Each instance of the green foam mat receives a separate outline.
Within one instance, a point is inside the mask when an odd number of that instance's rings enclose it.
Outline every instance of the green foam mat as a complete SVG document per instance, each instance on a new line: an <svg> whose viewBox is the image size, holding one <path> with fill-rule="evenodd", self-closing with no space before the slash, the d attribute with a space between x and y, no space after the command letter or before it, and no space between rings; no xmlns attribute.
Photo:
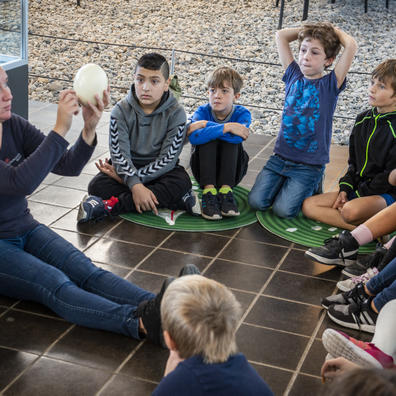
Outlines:
<svg viewBox="0 0 396 396"><path fill-rule="evenodd" d="M206 231L222 231L241 227L255 223L257 219L255 211L249 205L247 199L249 190L238 186L233 189L234 196L237 202L240 213L240 215L235 217L223 217L223 219L214 221L205 219L200 216L192 216L182 211L171 211L167 209L159 209L159 217L151 212L145 212L141 214L135 213L124 214L119 217L132 222L150 227L175 231L201 232ZM202 192L194 182L193 189L198 192L199 198L201 198Z"/></svg>
<svg viewBox="0 0 396 396"><path fill-rule="evenodd" d="M325 240L339 233L343 230L320 222L306 218L301 212L297 217L290 219L284 219L276 216L271 209L266 211L257 211L256 215L260 224L270 232L280 237L298 244L309 247L317 247L322 246ZM367 254L375 251L376 243L372 242L360 247L359 252L361 254Z"/></svg>

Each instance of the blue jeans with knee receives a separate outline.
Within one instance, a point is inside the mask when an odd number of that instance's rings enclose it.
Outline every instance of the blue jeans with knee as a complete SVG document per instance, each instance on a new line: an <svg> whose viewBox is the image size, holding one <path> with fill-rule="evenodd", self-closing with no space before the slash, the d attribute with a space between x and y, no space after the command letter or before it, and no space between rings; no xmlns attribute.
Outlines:
<svg viewBox="0 0 396 396"><path fill-rule="evenodd" d="M396 299L396 258L390 262L374 277L367 282L366 286L370 293L375 294L374 300L374 304L379 312L385 304L390 301Z"/></svg>
<svg viewBox="0 0 396 396"><path fill-rule="evenodd" d="M7 239L0 239L0 293L13 298L35 301L47 306L60 316L69 321L84 326L111 331L139 339L139 322L133 315L139 303L145 300L152 299L154 295L119 277L94 265L89 258L60 236L44 225L38 225L34 229L19 237Z"/></svg>
<svg viewBox="0 0 396 396"><path fill-rule="evenodd" d="M273 211L279 216L285 218L290 218L294 217L299 213L304 199L312 195L317 189L322 179L325 167L322 165L309 165L295 162L284 159L274 153L270 158L257 177L254 185L248 196L250 206L258 210L265 210L272 206Z"/></svg>

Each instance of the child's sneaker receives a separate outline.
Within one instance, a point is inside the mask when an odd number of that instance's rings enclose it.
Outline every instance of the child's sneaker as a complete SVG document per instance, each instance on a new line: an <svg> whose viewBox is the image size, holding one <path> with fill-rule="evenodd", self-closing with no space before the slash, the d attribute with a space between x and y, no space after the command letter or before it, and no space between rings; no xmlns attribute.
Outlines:
<svg viewBox="0 0 396 396"><path fill-rule="evenodd" d="M161 313L160 311L162 298L166 290L169 285L174 279L173 277L168 277L163 283L160 291L155 298L141 302L137 308L134 314L134 318L141 318L144 326L147 332L146 338L155 344L161 346L166 349L166 345L163 337L163 333L161 323Z"/></svg>
<svg viewBox="0 0 396 396"><path fill-rule="evenodd" d="M218 198L216 193L216 195L212 194L210 191L203 194L202 195L202 211L201 215L205 218L211 220L218 220L222 218Z"/></svg>
<svg viewBox="0 0 396 396"><path fill-rule="evenodd" d="M374 253L362 257L357 259L356 263L344 268L342 271L343 274L349 277L354 277L359 276L367 272L368 268L377 267L377 269L380 263L381 263L388 250L381 245L377 245Z"/></svg>
<svg viewBox="0 0 396 396"><path fill-rule="evenodd" d="M349 328L363 331L371 333L375 333L375 327L378 314L372 310L370 305L372 300L373 299L369 298L362 302L354 302L348 305L331 305L328 310L328 315L331 320L340 325Z"/></svg>
<svg viewBox="0 0 396 396"><path fill-rule="evenodd" d="M348 266L354 264L357 258L357 253L359 248L359 244L349 231L343 231L342 233L326 240L324 246L320 247L311 248L305 252L305 256L309 259L316 261L323 264L330 265Z"/></svg>
<svg viewBox="0 0 396 396"><path fill-rule="evenodd" d="M355 287L360 283L366 284L368 281L379 273L378 269L374 267L375 268L368 268L366 273L363 274L359 276L340 281L337 284L338 289L339 289L344 292L348 292L349 291Z"/></svg>
<svg viewBox="0 0 396 396"><path fill-rule="evenodd" d="M330 297L323 298L321 302L322 307L329 309L331 305L338 304L344 305L348 305L355 302L361 302L369 298L364 289L364 285L365 284L361 283L351 290L347 292L329 296Z"/></svg>
<svg viewBox="0 0 396 396"><path fill-rule="evenodd" d="M325 348L332 356L339 357L343 357L350 361L359 365L359 366L371 368L373 367L378 368L392 368L394 364L393 358L377 348L374 344L357 340L340 331L332 329L326 329L322 336L322 341Z"/></svg>
<svg viewBox="0 0 396 396"><path fill-rule="evenodd" d="M201 214L201 209L197 193L191 189L180 199L183 201L183 205L187 213L194 216L200 216Z"/></svg>
<svg viewBox="0 0 396 396"><path fill-rule="evenodd" d="M77 218L77 224L85 223L91 220L98 221L109 215L109 211L106 208L104 202L100 197L94 196L90 196L86 195L83 199L80 204L78 213Z"/></svg>
<svg viewBox="0 0 396 396"><path fill-rule="evenodd" d="M232 217L233 216L239 216L240 214L236 201L232 192L232 191L227 192L229 193L224 194L220 192L219 191L218 197L219 195L219 201L221 210L221 214L224 216Z"/></svg>

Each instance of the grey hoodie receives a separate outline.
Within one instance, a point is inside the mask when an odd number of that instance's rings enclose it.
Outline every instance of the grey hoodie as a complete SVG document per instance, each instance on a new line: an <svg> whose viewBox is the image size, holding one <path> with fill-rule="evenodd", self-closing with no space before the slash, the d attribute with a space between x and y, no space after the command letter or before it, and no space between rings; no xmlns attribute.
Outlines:
<svg viewBox="0 0 396 396"><path fill-rule="evenodd" d="M146 183L157 178L173 169L177 162L182 149L186 134L186 115L184 109L173 96L171 92L165 92L158 107L150 114L145 114L135 95L134 85L132 85L127 96L116 104L111 113L110 125L109 142L111 158L117 173L129 188L138 183Z"/></svg>

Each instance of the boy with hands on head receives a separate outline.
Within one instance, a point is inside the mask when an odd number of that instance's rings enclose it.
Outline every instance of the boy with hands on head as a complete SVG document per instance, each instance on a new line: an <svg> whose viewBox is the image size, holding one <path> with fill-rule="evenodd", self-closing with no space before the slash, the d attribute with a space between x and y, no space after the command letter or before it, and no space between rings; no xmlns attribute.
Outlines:
<svg viewBox="0 0 396 396"><path fill-rule="evenodd" d="M280 60L285 72L283 79L285 83L285 101L280 130L275 146L273 154L258 176L249 195L249 202L252 207L259 210L266 210L271 207L278 216L288 218L296 216L299 212L304 199L316 192L322 180L325 164L329 162L329 152L332 130L332 120L339 93L345 88L345 78L357 49L356 42L351 36L327 23L306 24L300 28L288 28L276 32L276 39ZM299 43L298 63L294 59L289 43L298 39ZM325 74L325 69L331 66L342 45L344 49L332 72Z"/></svg>
<svg viewBox="0 0 396 396"><path fill-rule="evenodd" d="M220 67L213 72L209 78L208 85L209 103L198 108L193 115L187 132L190 142L193 146L191 161L191 168L194 176L203 189L202 200L202 217L211 220L218 220L225 216L239 216L239 211L232 190L241 180L246 173L249 158L241 143L248 138L251 121L251 114L244 106L234 104L239 98L243 82L241 76L234 70L228 67Z"/></svg>
<svg viewBox="0 0 396 396"><path fill-rule="evenodd" d="M235 334L241 313L240 306L232 292L223 285L215 281L199 275L189 275L177 279L170 284L164 293L161 304L161 317L165 342L170 350L170 354L166 367L164 377L152 394L156 396L165 395L181 396L188 395L192 396L205 395L221 396L230 395L238 396L250 395L271 396L272 392L267 385L248 362L243 354L237 352Z"/></svg>

